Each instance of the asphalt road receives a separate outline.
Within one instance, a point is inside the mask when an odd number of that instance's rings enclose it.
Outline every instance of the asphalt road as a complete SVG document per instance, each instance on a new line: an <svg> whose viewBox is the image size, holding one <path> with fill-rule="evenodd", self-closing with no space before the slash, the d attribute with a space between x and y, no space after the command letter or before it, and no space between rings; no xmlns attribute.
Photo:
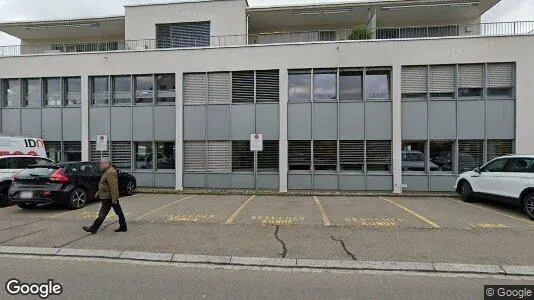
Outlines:
<svg viewBox="0 0 534 300"><path fill-rule="evenodd" d="M365 272L315 272L294 270L241 268L229 268L187 267L162 263L121 262L100 260L78 259L57 259L38 257L0 257L2 290L0 294L0 299L23 299L23 296L13 297L7 294L4 283L11 278L16 278L23 282L46 282L47 278L63 285L63 294L48 299L239 299L385 299L483 299L484 284L534 284L534 279L507 277L440 275L431 275L423 273ZM26 296L32 299L39 298Z"/></svg>

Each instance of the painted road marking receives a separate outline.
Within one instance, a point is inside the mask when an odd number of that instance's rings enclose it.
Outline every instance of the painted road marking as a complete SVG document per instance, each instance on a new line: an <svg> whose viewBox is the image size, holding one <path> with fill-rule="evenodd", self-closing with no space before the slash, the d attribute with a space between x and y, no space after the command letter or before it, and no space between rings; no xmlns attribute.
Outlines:
<svg viewBox="0 0 534 300"><path fill-rule="evenodd" d="M313 196L314 198L321 215L323 220L324 226L331 226L331 223L327 215L326 214L325 210L321 202L317 196Z"/></svg>
<svg viewBox="0 0 534 300"><path fill-rule="evenodd" d="M296 222L300 221L304 221L304 217L284 216L286 217L274 216L252 216L251 219L257 221L261 221L262 224L271 225L290 225Z"/></svg>
<svg viewBox="0 0 534 300"><path fill-rule="evenodd" d="M225 223L228 224L232 224L235 219L238 215L245 207L248 203L252 201L256 196L257 195L253 195L244 202L230 217Z"/></svg>
<svg viewBox="0 0 534 300"><path fill-rule="evenodd" d="M426 218L415 212L406 207L399 204L391 200L384 197L379 196L379 198L402 209L407 212L421 220L430 225L434 228L440 228L440 226Z"/></svg>
<svg viewBox="0 0 534 300"><path fill-rule="evenodd" d="M96 219L98 216L98 212L83 212L78 214L80 215L79 218L82 219ZM109 212L106 218L106 220L110 219L115 218L117 217L115 213L113 212ZM123 215L127 216L131 214L130 213L126 213Z"/></svg>
<svg viewBox="0 0 534 300"><path fill-rule="evenodd" d="M476 228L494 229L499 229L506 228L508 227L503 224L499 224L485 223L480 223L476 224L468 223L471 227Z"/></svg>
<svg viewBox="0 0 534 300"><path fill-rule="evenodd" d="M527 223L531 225L534 225L534 221L532 221L518 217L504 213L500 212L499 211L484 207L465 202L450 198L444 198L446 199L472 207L492 212L499 215L511 218Z"/></svg>
<svg viewBox="0 0 534 300"><path fill-rule="evenodd" d="M404 220L396 218L363 218L345 217L344 219L346 223L358 225L366 227L370 227L387 228L397 227L397 224L404 221Z"/></svg>
<svg viewBox="0 0 534 300"><path fill-rule="evenodd" d="M213 219L217 215L211 214L213 215L199 214L179 214L177 215L167 215L165 221L165 223L189 222L197 222L201 220L209 220Z"/></svg>
<svg viewBox="0 0 534 300"><path fill-rule="evenodd" d="M135 219L135 221L139 221L143 218L147 216L163 209L178 203L196 196L197 195L192 195L187 197L186 197L167 204L163 205L152 210L142 215Z"/></svg>

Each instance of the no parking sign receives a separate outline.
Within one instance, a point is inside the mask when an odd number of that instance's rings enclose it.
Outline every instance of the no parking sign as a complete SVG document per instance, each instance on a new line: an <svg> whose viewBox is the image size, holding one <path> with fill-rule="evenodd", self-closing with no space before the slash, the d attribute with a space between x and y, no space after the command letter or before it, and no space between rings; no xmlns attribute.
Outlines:
<svg viewBox="0 0 534 300"><path fill-rule="evenodd" d="M254 133L256 134L251 134L250 145L250 151L263 151L263 138L262 134Z"/></svg>

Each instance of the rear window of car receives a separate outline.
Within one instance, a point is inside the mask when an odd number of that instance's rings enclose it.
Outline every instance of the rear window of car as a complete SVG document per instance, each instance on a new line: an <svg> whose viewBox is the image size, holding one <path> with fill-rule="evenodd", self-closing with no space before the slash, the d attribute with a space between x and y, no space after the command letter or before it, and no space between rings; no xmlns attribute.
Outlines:
<svg viewBox="0 0 534 300"><path fill-rule="evenodd" d="M18 173L16 177L47 177L52 174L55 170L57 168L51 167L36 167L38 168L33 168L25 169Z"/></svg>

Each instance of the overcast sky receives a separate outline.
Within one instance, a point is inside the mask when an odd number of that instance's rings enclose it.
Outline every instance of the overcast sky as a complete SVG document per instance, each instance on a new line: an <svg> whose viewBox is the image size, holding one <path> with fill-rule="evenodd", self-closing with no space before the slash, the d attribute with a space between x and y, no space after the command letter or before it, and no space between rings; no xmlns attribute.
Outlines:
<svg viewBox="0 0 534 300"><path fill-rule="evenodd" d="M119 15L124 14L124 4L131 4L153 3L172 2L179 2L176 0L0 0L0 22L13 21L64 18L90 17L99 16ZM518 20L534 20L534 0L501 0L501 2L494 7L483 16L483 22L517 21ZM299 4L323 2L340 2L343 0L249 0L250 6L261 6L291 4ZM0 32L0 45L19 44L18 40Z"/></svg>

